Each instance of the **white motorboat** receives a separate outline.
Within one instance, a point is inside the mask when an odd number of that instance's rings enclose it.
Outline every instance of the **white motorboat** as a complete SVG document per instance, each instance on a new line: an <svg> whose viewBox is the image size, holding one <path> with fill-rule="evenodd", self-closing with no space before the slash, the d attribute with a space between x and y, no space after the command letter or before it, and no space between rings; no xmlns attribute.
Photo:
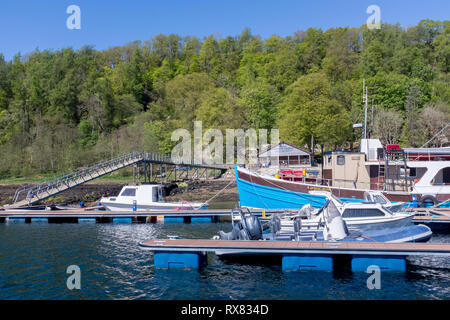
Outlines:
<svg viewBox="0 0 450 320"><path fill-rule="evenodd" d="M325 204L321 209L316 209L310 204L305 205L296 213L284 213L280 215L282 217L281 222L283 228L289 229L293 228L292 222L295 218L300 216L302 219L302 230L320 229L323 227L323 210L330 201L337 207L342 217L350 229L370 230L377 229L394 228L406 226L412 224L413 218L413 214L400 211L405 203L392 203L380 193L369 191L366 196L367 202L344 202L330 192L319 190L311 190L310 194L316 196L321 196L327 199ZM240 215L233 215L233 220L236 221L240 220Z"/></svg>
<svg viewBox="0 0 450 320"><path fill-rule="evenodd" d="M170 211L185 210L191 210L208 209L208 203L180 202L164 202L162 194L162 185L156 184L150 185L124 186L117 197L104 197L99 201L107 210L114 211L155 211L166 210Z"/></svg>
<svg viewBox="0 0 450 320"><path fill-rule="evenodd" d="M302 229L318 229L324 221L323 212L328 203L332 202L339 212L345 222L350 229L371 230L375 229L396 228L411 225L413 222L413 214L405 212L394 212L384 205L383 201L375 202L344 202L330 192L322 191L310 191L311 194L324 196L327 200L327 204L320 209L315 209L310 205L305 205L299 210L299 215L308 217L302 220ZM288 220L292 219L293 215L285 215L283 220Z"/></svg>

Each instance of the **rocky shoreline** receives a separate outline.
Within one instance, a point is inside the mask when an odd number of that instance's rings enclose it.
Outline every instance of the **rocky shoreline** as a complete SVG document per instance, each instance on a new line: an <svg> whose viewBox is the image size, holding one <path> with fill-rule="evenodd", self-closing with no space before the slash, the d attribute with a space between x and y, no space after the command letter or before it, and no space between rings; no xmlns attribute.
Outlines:
<svg viewBox="0 0 450 320"><path fill-rule="evenodd" d="M220 194L213 200L218 201L238 201L238 194L235 182L233 182L224 190L220 192L224 188L230 183L230 180L224 179L218 179L216 180L205 180L189 181L181 183L174 183L164 184L164 200L169 201L207 201L219 192ZM55 196L44 201L47 204L62 204L75 205L83 201L88 205L97 203L101 197L114 196L119 193L124 184L114 183L109 184L85 184L72 189ZM11 203L15 192L18 187L17 185L0 185L0 205L9 204Z"/></svg>

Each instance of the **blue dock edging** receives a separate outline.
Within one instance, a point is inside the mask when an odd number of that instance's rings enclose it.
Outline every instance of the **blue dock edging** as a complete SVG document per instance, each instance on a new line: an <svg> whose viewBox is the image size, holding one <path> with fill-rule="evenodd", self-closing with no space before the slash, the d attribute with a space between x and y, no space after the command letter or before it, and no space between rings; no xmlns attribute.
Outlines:
<svg viewBox="0 0 450 320"><path fill-rule="evenodd" d="M352 256L352 271L360 271L365 272L369 266L374 265L378 266L381 271L406 271L406 256L382 256L384 255L374 257L372 256L366 256L363 255L359 256Z"/></svg>
<svg viewBox="0 0 450 320"><path fill-rule="evenodd" d="M333 257L330 255L282 255L282 271L293 271L310 270L329 271L333 271Z"/></svg>
<svg viewBox="0 0 450 320"><path fill-rule="evenodd" d="M179 268L198 268L205 265L207 261L206 256L207 252L212 252L221 257L250 257L254 258L272 256L281 258L282 271L295 271L308 270L331 271L336 267L340 269L342 265L354 272L366 272L370 266L376 266L382 271L406 271L406 257L412 255L427 255L450 256L450 244L386 243L369 242L365 243L341 242L332 243L324 242L266 241L242 241L208 240L172 239L168 240L152 240L138 244L142 249L154 251L154 267L172 269Z"/></svg>
<svg viewBox="0 0 450 320"><path fill-rule="evenodd" d="M163 252L155 252L154 257L154 264L156 268L169 269L177 269L192 268L196 269L206 265L207 263L207 253L191 252L182 252L178 253L168 252L161 251Z"/></svg>

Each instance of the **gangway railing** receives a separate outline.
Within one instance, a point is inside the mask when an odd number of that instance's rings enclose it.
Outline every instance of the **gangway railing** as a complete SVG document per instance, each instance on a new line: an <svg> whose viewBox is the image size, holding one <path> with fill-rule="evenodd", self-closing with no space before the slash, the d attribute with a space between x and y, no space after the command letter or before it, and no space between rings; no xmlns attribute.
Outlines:
<svg viewBox="0 0 450 320"><path fill-rule="evenodd" d="M35 186L20 189L16 190L13 199L13 206L18 207L35 203L82 184L118 170L143 161L160 164L179 165L217 169L225 170L227 167L223 165L214 165L202 163L196 163L193 161L180 161L180 159L172 159L170 155L152 152L134 152L106 161L100 162L90 166L62 176Z"/></svg>

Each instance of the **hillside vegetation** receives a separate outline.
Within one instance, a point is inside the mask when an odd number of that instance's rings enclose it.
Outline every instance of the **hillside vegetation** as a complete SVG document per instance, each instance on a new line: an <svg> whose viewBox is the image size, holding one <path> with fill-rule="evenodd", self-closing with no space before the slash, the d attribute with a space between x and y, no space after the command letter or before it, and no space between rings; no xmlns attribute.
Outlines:
<svg viewBox="0 0 450 320"><path fill-rule="evenodd" d="M324 31L312 28L283 38L275 35L263 40L246 29L238 36L217 39L213 35L203 39L173 35L159 35L145 42L135 42L101 51L87 46L77 50L67 48L57 51L43 50L24 55L17 54L11 62L0 56L0 178L63 172L134 150L149 150L169 152L176 142L170 140L172 131L178 128L192 129L194 120L203 120L203 128L266 128L279 128L281 140L306 148L314 135L316 143L324 143L328 150L358 141L362 132L352 130L352 124L362 122L363 114L362 93L363 78L368 88L370 109L369 118L371 136L381 138L383 142L398 142L404 146L420 146L449 122L450 106L450 22L424 20L412 27L384 24L380 30L368 30L366 26L358 28L335 28ZM450 131L445 131L428 145L439 146L447 141Z"/></svg>

